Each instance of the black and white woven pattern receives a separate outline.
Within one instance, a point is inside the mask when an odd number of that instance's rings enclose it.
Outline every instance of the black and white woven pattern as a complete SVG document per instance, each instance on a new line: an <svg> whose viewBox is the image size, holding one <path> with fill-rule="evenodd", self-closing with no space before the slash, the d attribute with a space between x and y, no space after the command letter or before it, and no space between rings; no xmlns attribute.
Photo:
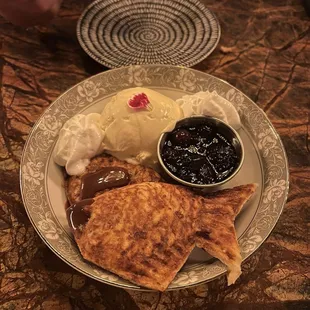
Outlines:
<svg viewBox="0 0 310 310"><path fill-rule="evenodd" d="M216 46L220 37L220 27L215 15L198 0L97 0L88 6L80 18L77 27L77 34L80 44L87 54L100 63L110 68L119 67L134 64L165 64L180 65L189 67L200 62L210 54Z"/></svg>

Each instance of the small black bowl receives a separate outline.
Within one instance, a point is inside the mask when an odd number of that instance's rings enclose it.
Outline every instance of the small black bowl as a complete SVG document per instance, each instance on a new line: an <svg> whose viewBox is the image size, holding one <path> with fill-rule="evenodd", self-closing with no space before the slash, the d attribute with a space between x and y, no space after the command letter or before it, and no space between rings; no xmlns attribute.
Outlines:
<svg viewBox="0 0 310 310"><path fill-rule="evenodd" d="M173 174L166 166L163 160L162 155L162 151L168 135L171 132L165 132L160 136L157 148L157 153L159 161L162 167L167 174L168 175L175 180L184 185L197 188L204 189L204 188L215 189L220 186L232 179L239 171L243 163L244 159L244 147L240 137L238 133L231 126L220 120L216 118L207 116L192 116L194 117L184 118L177 122L175 127L173 131L177 129L197 125L209 124L213 125L217 132L221 134L232 144L235 149L239 161L232 174L231 174L221 181L216 183L206 184L198 184L189 182L182 179Z"/></svg>

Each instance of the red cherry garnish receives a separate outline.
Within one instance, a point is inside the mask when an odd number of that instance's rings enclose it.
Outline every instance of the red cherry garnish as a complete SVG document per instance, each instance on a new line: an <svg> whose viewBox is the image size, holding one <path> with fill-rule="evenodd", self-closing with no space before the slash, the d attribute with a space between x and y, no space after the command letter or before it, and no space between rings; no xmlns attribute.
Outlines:
<svg viewBox="0 0 310 310"><path fill-rule="evenodd" d="M128 105L130 108L137 109L147 108L150 103L150 102L146 94L144 93L138 93L140 94L135 94L133 97L128 100Z"/></svg>

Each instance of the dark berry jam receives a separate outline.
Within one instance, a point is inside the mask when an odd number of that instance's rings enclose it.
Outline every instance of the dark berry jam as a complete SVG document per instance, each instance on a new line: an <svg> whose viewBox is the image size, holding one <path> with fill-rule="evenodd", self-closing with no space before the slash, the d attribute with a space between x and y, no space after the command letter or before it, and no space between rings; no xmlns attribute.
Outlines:
<svg viewBox="0 0 310 310"><path fill-rule="evenodd" d="M207 123L203 124L183 126L176 129L167 135L162 151L162 159L165 165L172 174L181 179L187 182L200 185L217 183L222 181L229 177L235 170L238 167L239 161L236 150L230 141L221 133L217 129L212 123Z"/></svg>

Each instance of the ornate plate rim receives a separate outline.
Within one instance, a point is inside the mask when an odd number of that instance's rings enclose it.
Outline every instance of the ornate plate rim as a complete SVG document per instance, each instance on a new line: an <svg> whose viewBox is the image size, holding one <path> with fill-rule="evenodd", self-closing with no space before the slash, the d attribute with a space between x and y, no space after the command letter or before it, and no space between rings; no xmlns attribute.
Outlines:
<svg viewBox="0 0 310 310"><path fill-rule="evenodd" d="M275 139L272 143L277 143L283 156L283 177L281 185L283 189L281 195L277 198L281 198L280 206L276 213L266 234L258 240L252 240L248 246L250 246L250 250L244 254L242 251L243 261L252 255L264 242L272 232L282 212L286 202L289 189L289 177L288 162L285 150L283 144L279 135L263 110L258 107L252 100L226 81L200 71L179 66L165 65L138 65L118 68L100 73L96 75L89 77L77 84L73 86L59 96L45 111L38 119L29 134L23 150L20 166L20 187L22 199L28 216L33 226L46 245L59 257L69 265L80 272L92 278L107 284L122 288L143 291L151 291L132 284L122 283L118 283L113 280L106 280L97 275L92 274L75 265L67 258L57 251L48 240L33 218L33 211L31 212L25 196L25 187L23 181L25 181L25 175L23 169L28 147L36 131L42 123L45 118L65 95L84 84L97 78L107 75L112 75L118 71L143 70L151 69L168 70L170 69L179 72L186 72L183 74L201 75L206 80L210 79L225 85L241 96L249 102L257 113L262 117ZM192 283L170 287L166 290L175 290L195 286L205 282L209 282L226 273L226 270L219 261L212 264L217 269L217 273L206 279L202 279ZM241 237L241 240L251 227L252 223L256 218L257 211L254 218ZM85 105L81 109L89 106L90 101L85 101ZM262 191L262 198L266 199L265 191ZM232 102L236 104L235 99L232 97ZM264 182L264 189L268 182ZM254 146L258 149L256 141ZM132 87L139 86L134 84ZM44 177L44 183L46 178ZM261 152L263 152L263 147ZM253 138L251 133L252 140Z"/></svg>
<svg viewBox="0 0 310 310"><path fill-rule="evenodd" d="M121 68L123 67L111 67L108 62L105 61L105 60L98 57L89 49L82 39L81 30L81 24L85 16L89 10L91 8L97 4L98 3L103 1L101 0L96 0L88 5L84 10L80 17L79 18L76 27L76 32L78 41L80 45L86 54L93 59L102 65L110 69L114 69ZM191 67L199 63L205 59L214 51L218 44L221 36L221 27L218 19L216 15L205 5L201 2L200 2L214 19L215 22L217 26L218 34L218 35L214 44L207 52L201 55L197 60L193 62L189 62L185 65L180 64L175 66L182 66ZM143 65L155 65L153 64L140 64ZM173 64L166 64L164 65L170 66ZM133 65L140 65L138 64L130 64Z"/></svg>

